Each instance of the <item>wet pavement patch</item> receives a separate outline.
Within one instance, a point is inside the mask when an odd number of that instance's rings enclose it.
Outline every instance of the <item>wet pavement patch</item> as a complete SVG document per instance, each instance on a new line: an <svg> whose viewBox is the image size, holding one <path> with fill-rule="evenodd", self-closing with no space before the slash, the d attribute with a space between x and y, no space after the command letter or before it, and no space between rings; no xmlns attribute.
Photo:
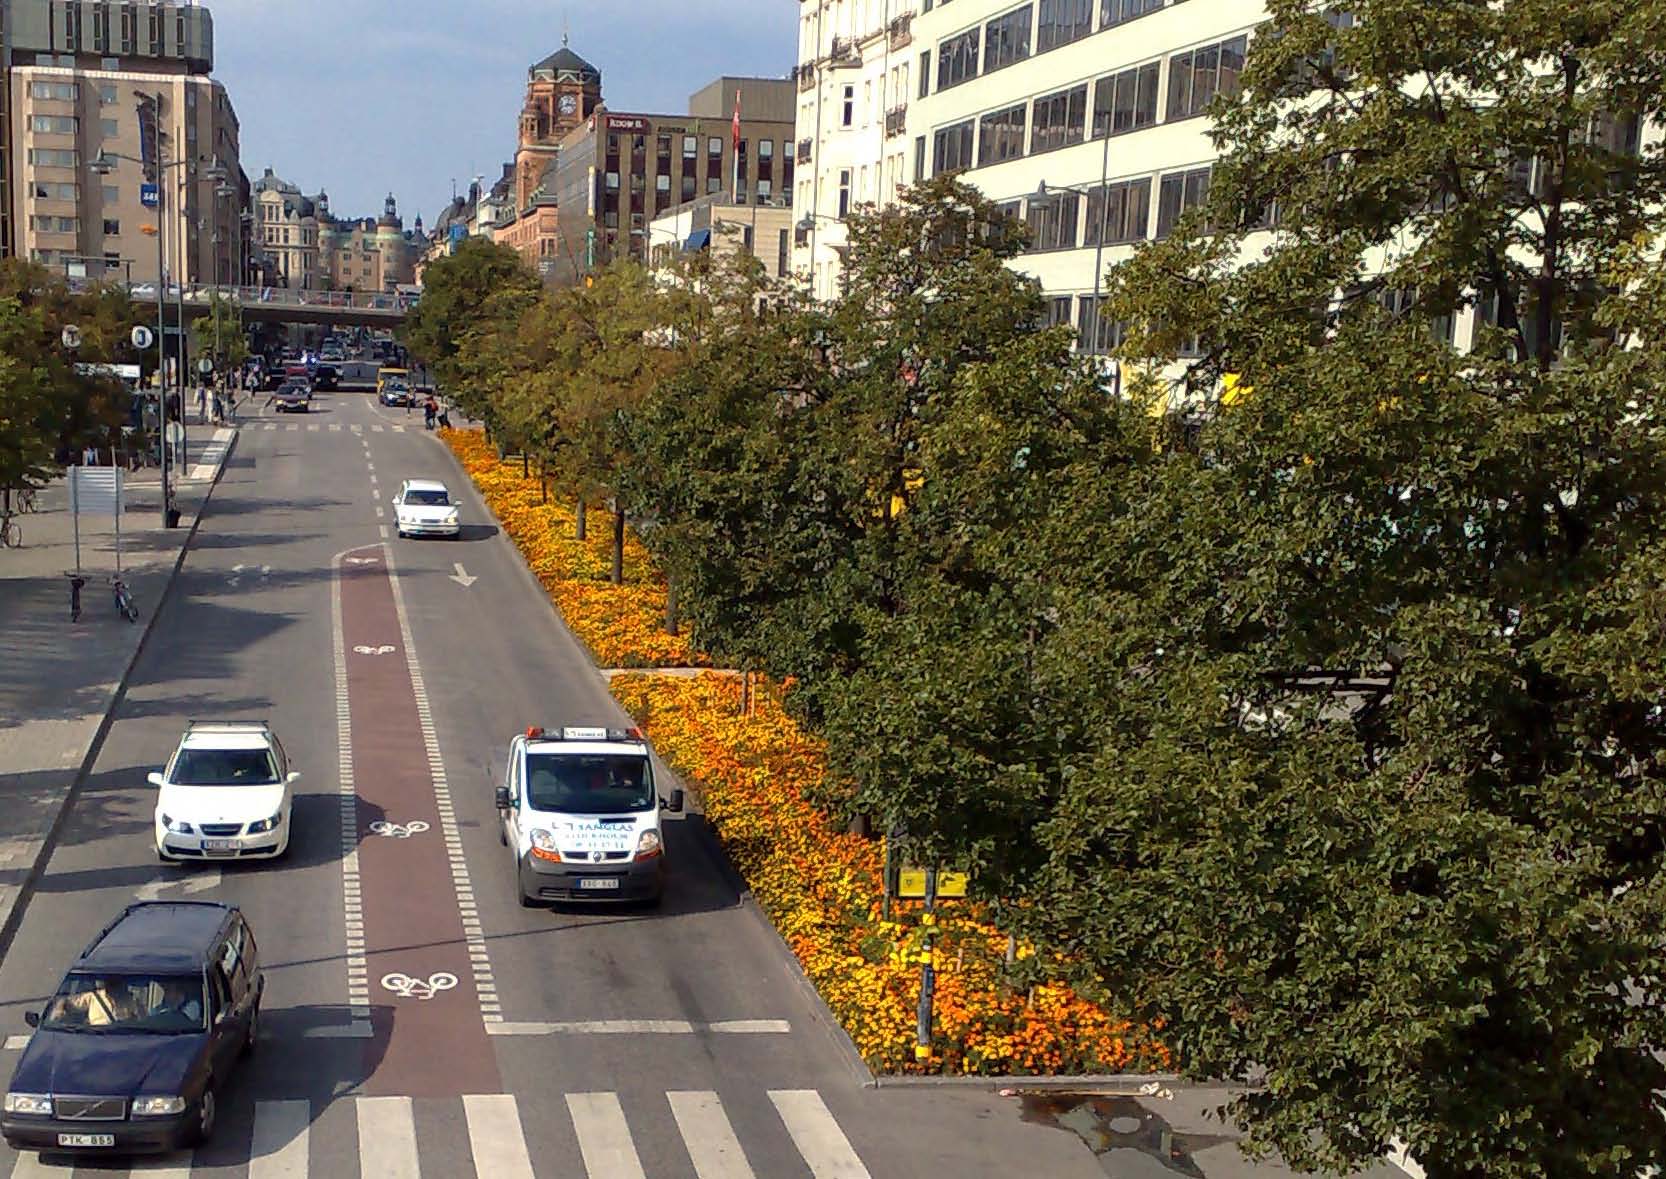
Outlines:
<svg viewBox="0 0 1666 1179"><path fill-rule="evenodd" d="M1104 1172L1119 1179L1178 1176L1207 1179L1192 1157L1196 1152L1237 1141L1237 1136L1226 1132L1214 1134L1175 1130L1162 1115L1146 1107L1137 1096L1026 1091L1019 1094L1024 1121L1072 1132L1092 1151Z"/></svg>

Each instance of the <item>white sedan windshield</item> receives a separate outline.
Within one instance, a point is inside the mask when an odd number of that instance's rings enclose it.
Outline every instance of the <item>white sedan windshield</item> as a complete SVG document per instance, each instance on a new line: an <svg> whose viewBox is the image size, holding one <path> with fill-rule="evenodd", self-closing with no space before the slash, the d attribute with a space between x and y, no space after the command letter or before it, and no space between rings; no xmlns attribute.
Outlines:
<svg viewBox="0 0 1666 1179"><path fill-rule="evenodd" d="M187 749L180 750L175 760L169 782L180 785L271 785L278 781L277 771L270 752L262 749Z"/></svg>

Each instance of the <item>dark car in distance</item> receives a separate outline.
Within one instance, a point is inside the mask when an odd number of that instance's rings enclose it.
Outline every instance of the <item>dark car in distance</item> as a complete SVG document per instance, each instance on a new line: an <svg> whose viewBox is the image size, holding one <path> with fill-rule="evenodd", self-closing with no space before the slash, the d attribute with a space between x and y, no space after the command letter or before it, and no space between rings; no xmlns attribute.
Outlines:
<svg viewBox="0 0 1666 1179"><path fill-rule="evenodd" d="M291 379L285 381L273 394L275 412L310 412L311 388L306 382Z"/></svg>
<svg viewBox="0 0 1666 1179"><path fill-rule="evenodd" d="M240 909L217 902L139 902L125 908L81 953L44 1009L25 1016L34 1031L14 1071L0 1114L0 1134L13 1149L118 1154L170 1152L211 1138L217 1119L217 1096L240 1059L255 1048L264 982L254 937Z"/></svg>
<svg viewBox="0 0 1666 1179"><path fill-rule="evenodd" d="M339 383L339 371L334 365L320 363L316 366L312 375L312 383L315 389L326 392L336 390Z"/></svg>

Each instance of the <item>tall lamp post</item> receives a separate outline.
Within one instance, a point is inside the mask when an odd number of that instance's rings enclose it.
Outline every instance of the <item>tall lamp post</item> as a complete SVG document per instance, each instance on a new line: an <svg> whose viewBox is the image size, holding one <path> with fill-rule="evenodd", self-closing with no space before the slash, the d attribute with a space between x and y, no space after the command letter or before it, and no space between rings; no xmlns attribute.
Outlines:
<svg viewBox="0 0 1666 1179"><path fill-rule="evenodd" d="M1087 351L1098 356L1101 315L1100 296L1102 277L1102 258L1105 234L1107 230L1106 215L1108 208L1108 156L1112 129L1107 125L1102 152L1102 166L1099 192L1101 201L1100 220L1095 241L1094 278L1091 316L1086 345ZM1033 203L1046 203L1058 192L1071 192L1091 199L1091 191L1064 185L1051 186L1043 179L1029 199Z"/></svg>
<svg viewBox="0 0 1666 1179"><path fill-rule="evenodd" d="M169 473L165 330L167 286L165 232L166 222L165 187L159 180L168 170L193 163L189 157L166 162L162 157L159 113L155 166L158 176L156 237L158 243L157 312L158 352L158 420L161 437L162 513L164 527L176 527L177 518L173 510L173 497ZM137 157L102 151L88 166L93 175L107 176L115 170L116 160L146 166L148 162ZM217 162L204 173L206 178L222 181L226 175L224 170ZM185 355L183 340L184 330L183 307L181 303L179 321L181 339L180 358L182 369ZM183 417L183 372L180 372L178 386ZM160 112L160 95L147 97L155 100Z"/></svg>

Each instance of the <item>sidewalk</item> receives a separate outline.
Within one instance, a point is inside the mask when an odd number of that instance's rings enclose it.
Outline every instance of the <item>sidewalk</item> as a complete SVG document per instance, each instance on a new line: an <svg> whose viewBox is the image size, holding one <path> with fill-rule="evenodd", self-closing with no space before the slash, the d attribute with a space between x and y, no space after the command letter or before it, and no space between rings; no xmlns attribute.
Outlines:
<svg viewBox="0 0 1666 1179"><path fill-rule="evenodd" d="M19 905L44 861L59 819L102 734L108 713L136 657L236 436L236 429L223 428L193 437L193 466L174 488L181 526L168 531L161 526L159 473L154 469L124 474L126 509L122 518L122 569L141 615L130 625L116 611L109 582L116 565L112 519L81 517L82 619L70 623L68 571L77 565L67 484L60 479L38 493L39 511L14 517L22 532L23 547L0 550L0 955L15 929Z"/></svg>

